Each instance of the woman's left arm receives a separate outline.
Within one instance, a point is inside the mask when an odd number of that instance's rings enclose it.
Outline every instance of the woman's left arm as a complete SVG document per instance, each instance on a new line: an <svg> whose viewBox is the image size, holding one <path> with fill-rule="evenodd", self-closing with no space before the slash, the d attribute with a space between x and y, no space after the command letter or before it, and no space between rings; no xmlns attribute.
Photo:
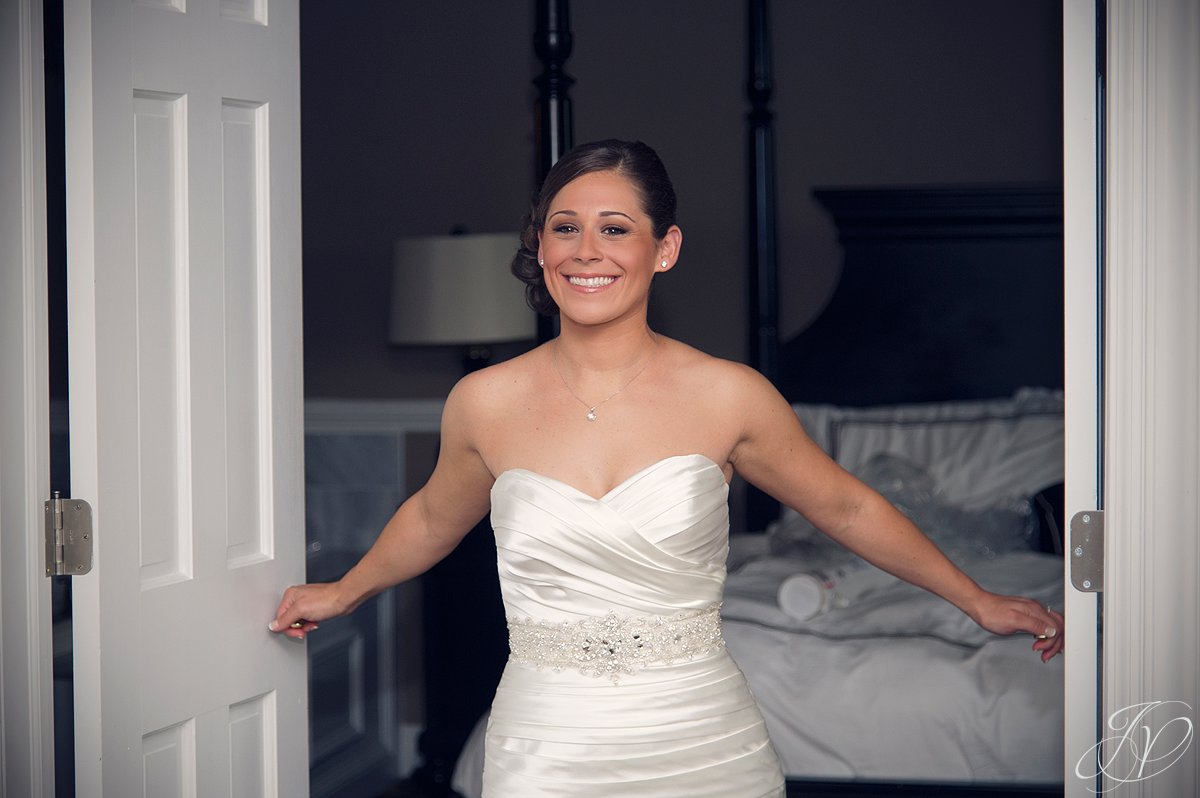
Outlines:
<svg viewBox="0 0 1200 798"><path fill-rule="evenodd" d="M950 601L982 627L996 634L1028 633L1036 637L1033 647L1045 662L1063 650L1064 616L1030 599L996 594L983 589L948 559L916 526L879 494L838 465L821 450L804 431L791 407L769 382L747 367L737 382L735 401L744 424L729 460L742 477L801 514L836 541L878 567Z"/></svg>

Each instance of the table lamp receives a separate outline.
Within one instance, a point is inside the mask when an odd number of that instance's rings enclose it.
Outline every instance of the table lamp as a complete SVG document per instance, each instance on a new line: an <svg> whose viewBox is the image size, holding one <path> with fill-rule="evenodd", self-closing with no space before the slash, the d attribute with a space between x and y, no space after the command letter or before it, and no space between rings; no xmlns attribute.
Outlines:
<svg viewBox="0 0 1200 798"><path fill-rule="evenodd" d="M401 345L458 345L466 348L464 364L468 372L488 364L491 344L532 340L536 337L536 316L524 300L524 284L510 273L510 263L521 242L516 234L468 234L400 238L395 243L389 341Z"/></svg>

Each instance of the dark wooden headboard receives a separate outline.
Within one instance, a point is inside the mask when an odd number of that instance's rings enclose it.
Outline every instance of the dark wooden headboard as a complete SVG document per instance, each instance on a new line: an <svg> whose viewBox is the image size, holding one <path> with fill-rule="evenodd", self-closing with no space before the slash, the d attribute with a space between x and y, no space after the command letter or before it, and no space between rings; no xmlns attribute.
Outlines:
<svg viewBox="0 0 1200 798"><path fill-rule="evenodd" d="M821 189L814 195L833 217L844 252L843 275L828 306L810 327L780 346L778 387L790 401L864 405L1008 396L1020 386L1062 387L1063 358L1062 191L1058 187L972 186L927 188Z"/></svg>

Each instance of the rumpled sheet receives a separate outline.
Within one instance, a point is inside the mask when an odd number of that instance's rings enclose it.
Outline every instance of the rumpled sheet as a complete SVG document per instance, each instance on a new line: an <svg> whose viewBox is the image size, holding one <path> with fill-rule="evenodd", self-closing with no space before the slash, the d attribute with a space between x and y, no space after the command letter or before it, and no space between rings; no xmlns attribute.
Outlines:
<svg viewBox="0 0 1200 798"><path fill-rule="evenodd" d="M727 645L749 680L786 773L792 777L903 780L1057 783L1062 781L1063 671L1061 657L1043 665L1028 635L1001 637L986 632L949 602L876 569L794 517L758 540L732 541L731 564L722 612ZM1032 551L1024 512L1018 502L967 510L944 501L922 468L887 455L864 467L862 476L915 521L965 571L987 590L1026 596L1061 610L1063 577L1062 557ZM781 606L780 589L799 573L827 577L828 602L810 619Z"/></svg>
<svg viewBox="0 0 1200 798"><path fill-rule="evenodd" d="M899 780L903 781L1061 783L1063 762L1063 669L1061 657L1044 665L1030 649L1029 637L992 637L979 646L955 645L937 637L895 636L831 638L730 619L724 624L727 647L745 673L761 709L786 776L801 778Z"/></svg>

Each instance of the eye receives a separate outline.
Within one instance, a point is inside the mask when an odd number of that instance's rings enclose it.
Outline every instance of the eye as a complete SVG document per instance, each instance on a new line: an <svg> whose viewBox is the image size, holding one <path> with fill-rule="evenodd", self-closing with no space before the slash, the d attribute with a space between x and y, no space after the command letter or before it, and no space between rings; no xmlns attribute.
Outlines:
<svg viewBox="0 0 1200 798"><path fill-rule="evenodd" d="M561 234L569 234L577 232L577 228L575 225L568 223L563 223L553 227L553 232Z"/></svg>
<svg viewBox="0 0 1200 798"><path fill-rule="evenodd" d="M608 225L602 228L602 232L606 235L613 236L618 236L626 234L627 230L619 225Z"/></svg>

